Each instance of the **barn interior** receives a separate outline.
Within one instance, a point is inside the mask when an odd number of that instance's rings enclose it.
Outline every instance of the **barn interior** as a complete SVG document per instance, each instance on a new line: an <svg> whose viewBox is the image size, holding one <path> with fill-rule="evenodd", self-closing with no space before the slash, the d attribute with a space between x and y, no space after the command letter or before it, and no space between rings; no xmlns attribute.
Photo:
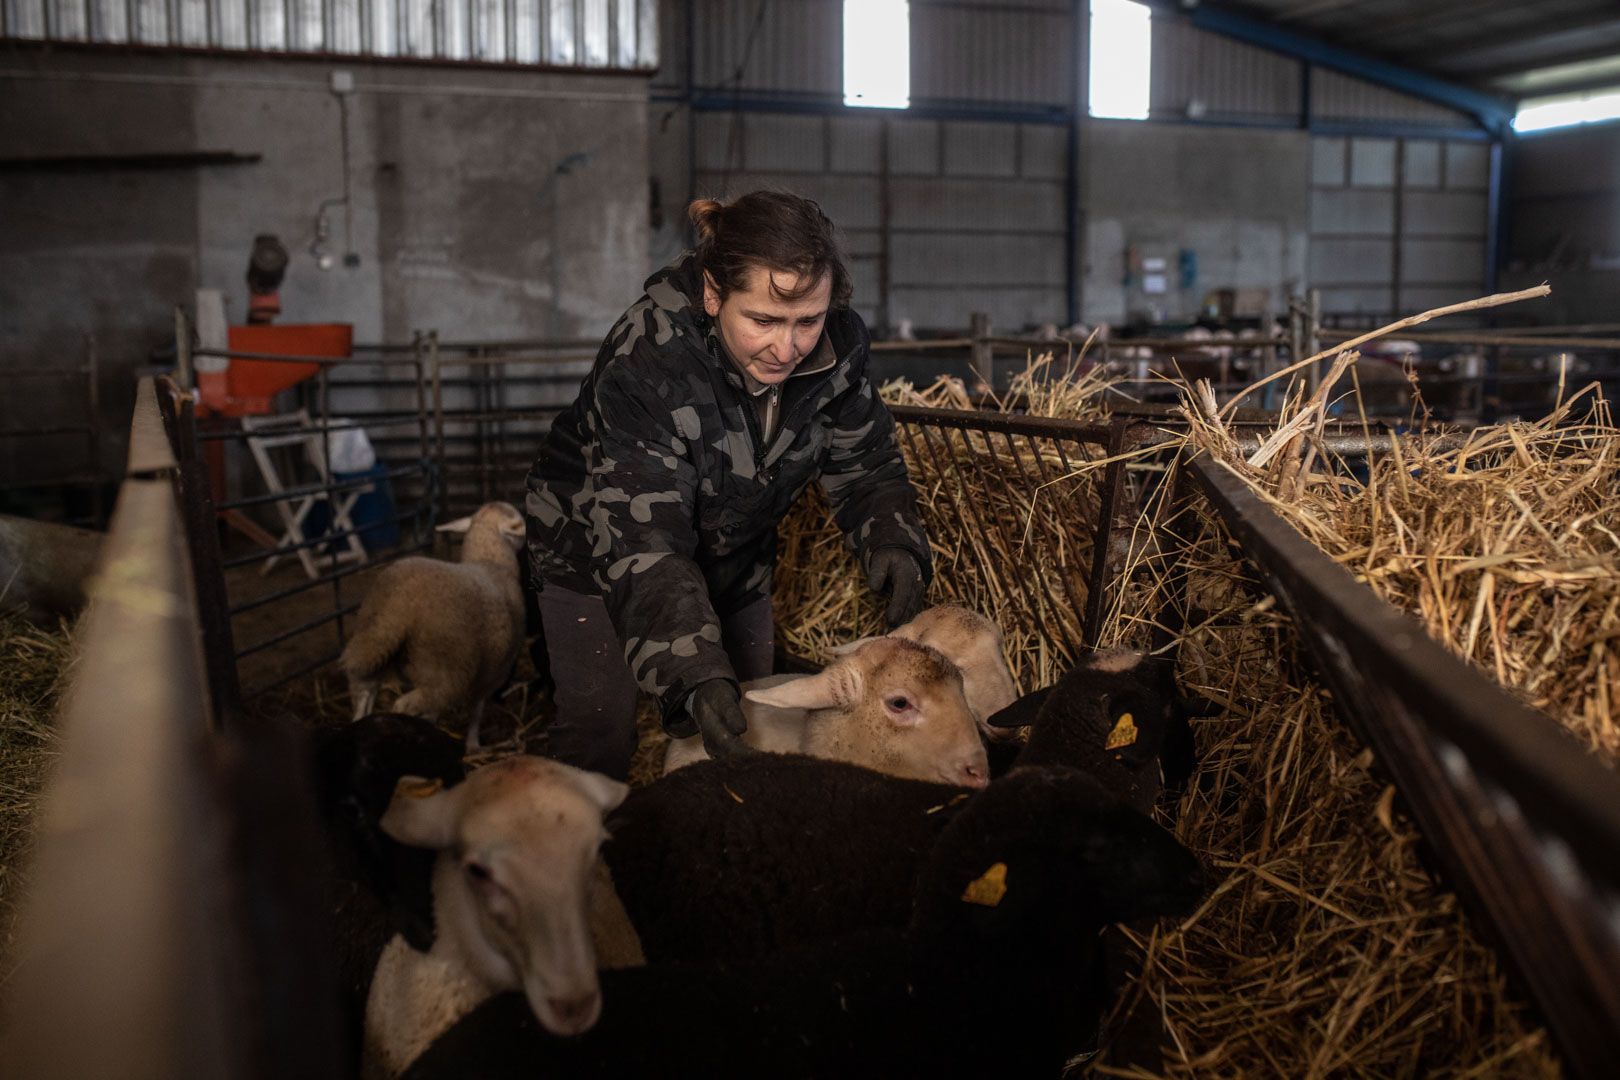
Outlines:
<svg viewBox="0 0 1620 1080"><path fill-rule="evenodd" d="M530 470L649 277L693 248L692 202L774 189L813 199L833 222L869 347L867 377L890 411L933 557L928 599L989 617L1018 695L1036 695L1118 649L1166 665L1185 746L1162 748L1154 822L1200 860L1207 886L1190 910L1108 925L1106 1005L1042 1033L1064 1050L1039 1076L1620 1076L1620 472L1620 314L1620 8L1592 0L0 0L0 956L0 1072L27 1077L355 1076L366 1037L345 1002L347 912L332 908L330 778L310 748L360 728L342 660L374 584L403 559L458 560L460 537L441 528L497 500L525 510ZM775 529L775 669L804 674L890 627L822 492L813 486ZM529 560L518 558L527 634L465 767L545 753L557 705ZM712 1057L589 1057L664 1037L619 1021L555 1052L582 1075L702 1072ZM642 694L631 800L667 781L658 708ZM863 1075L838 1058L780 1058L767 1053L719 1072ZM1092 973L1057 970L1043 984L984 990L1007 999L1069 991ZM967 1041L1023 1040L987 1025Z"/></svg>

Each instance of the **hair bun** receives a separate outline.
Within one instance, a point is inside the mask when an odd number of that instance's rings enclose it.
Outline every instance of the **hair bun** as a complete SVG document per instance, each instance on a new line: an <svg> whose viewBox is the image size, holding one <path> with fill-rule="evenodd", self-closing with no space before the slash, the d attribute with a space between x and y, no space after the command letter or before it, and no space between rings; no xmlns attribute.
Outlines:
<svg viewBox="0 0 1620 1080"><path fill-rule="evenodd" d="M705 240L713 237L717 229L723 208L721 203L712 199L699 199L692 201L687 210L688 216L697 231L699 238Z"/></svg>

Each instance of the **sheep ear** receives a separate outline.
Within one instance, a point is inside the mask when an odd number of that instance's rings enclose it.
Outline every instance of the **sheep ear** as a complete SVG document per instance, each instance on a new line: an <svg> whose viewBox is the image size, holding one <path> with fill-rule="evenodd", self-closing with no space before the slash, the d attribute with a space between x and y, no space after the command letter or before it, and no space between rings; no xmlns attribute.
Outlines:
<svg viewBox="0 0 1620 1080"><path fill-rule="evenodd" d="M841 657L849 655L870 642L881 640L881 636L869 636L860 638L852 642L832 646L827 650L828 654L834 657Z"/></svg>
<svg viewBox="0 0 1620 1080"><path fill-rule="evenodd" d="M986 726L1001 729L1012 729L1030 726L1036 721L1039 711L1052 691L1052 687L1045 687L1020 697L1007 706L989 716L985 722Z"/></svg>
<svg viewBox="0 0 1620 1080"><path fill-rule="evenodd" d="M618 807L628 795L630 789L628 785L599 773L582 769L574 769L574 774L579 785L604 814Z"/></svg>
<svg viewBox="0 0 1620 1080"><path fill-rule="evenodd" d="M443 850L453 846L460 817L463 786L446 789L440 780L432 780L417 776L403 776L396 784L393 796L379 823L383 832L400 843L435 850Z"/></svg>
<svg viewBox="0 0 1620 1080"><path fill-rule="evenodd" d="M1120 648L1090 653L1081 657L1077 665L1093 671L1111 673L1120 673L1132 671L1139 667L1145 659L1143 654L1134 650Z"/></svg>
<svg viewBox="0 0 1620 1080"><path fill-rule="evenodd" d="M437 526L435 531L462 534L469 532L472 521L472 516L466 516Z"/></svg>
<svg viewBox="0 0 1620 1080"><path fill-rule="evenodd" d="M863 692L863 681L860 671L853 664L835 663L818 674L788 681L773 687L750 690L745 694L747 700L776 708L809 710L836 707L850 708L861 699Z"/></svg>

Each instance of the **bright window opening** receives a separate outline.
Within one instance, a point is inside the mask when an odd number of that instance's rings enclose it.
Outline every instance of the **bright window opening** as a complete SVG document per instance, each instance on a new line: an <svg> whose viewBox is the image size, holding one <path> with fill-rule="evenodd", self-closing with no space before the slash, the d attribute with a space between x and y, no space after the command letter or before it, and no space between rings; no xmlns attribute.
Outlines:
<svg viewBox="0 0 1620 1080"><path fill-rule="evenodd" d="M844 0L844 103L849 106L903 109L909 107L910 71L909 0Z"/></svg>
<svg viewBox="0 0 1620 1080"><path fill-rule="evenodd" d="M1532 99L1522 102L1512 125L1519 133L1527 132L1620 118L1620 89L1609 89L1582 94Z"/></svg>
<svg viewBox="0 0 1620 1080"><path fill-rule="evenodd" d="M1090 0L1089 98L1091 116L1101 118L1148 119L1150 106L1151 52L1151 29L1150 10L1145 4L1124 0Z"/></svg>

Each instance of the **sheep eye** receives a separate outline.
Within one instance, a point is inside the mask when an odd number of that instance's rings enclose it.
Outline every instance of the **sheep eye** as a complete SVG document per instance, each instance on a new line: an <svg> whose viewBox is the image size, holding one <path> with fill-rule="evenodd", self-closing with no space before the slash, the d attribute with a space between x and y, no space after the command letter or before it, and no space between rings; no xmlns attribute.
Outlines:
<svg viewBox="0 0 1620 1080"><path fill-rule="evenodd" d="M492 880L492 874L488 867L478 862L466 862L465 869L467 874L474 882L486 883Z"/></svg>
<svg viewBox="0 0 1620 1080"><path fill-rule="evenodd" d="M908 698L904 696L897 696L888 700L887 704L890 709L897 712L902 712L906 710L911 706Z"/></svg>

